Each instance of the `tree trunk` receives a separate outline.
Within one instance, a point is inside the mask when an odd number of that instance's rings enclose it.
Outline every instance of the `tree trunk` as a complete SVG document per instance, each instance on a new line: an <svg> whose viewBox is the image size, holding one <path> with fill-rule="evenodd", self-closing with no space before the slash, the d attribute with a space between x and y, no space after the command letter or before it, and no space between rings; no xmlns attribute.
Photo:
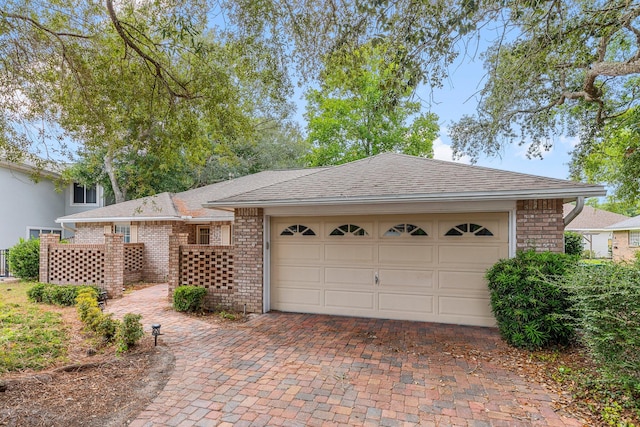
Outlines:
<svg viewBox="0 0 640 427"><path fill-rule="evenodd" d="M109 177L114 195L116 204L120 203L125 201L125 195L121 189L117 181L115 170L113 164L113 155L109 150L104 158L104 163L105 169Z"/></svg>

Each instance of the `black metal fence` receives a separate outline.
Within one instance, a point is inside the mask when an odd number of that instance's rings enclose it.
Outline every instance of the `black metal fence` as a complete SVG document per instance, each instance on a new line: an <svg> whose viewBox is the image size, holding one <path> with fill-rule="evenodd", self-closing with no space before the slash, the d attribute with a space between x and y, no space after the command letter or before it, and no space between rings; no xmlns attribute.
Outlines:
<svg viewBox="0 0 640 427"><path fill-rule="evenodd" d="M8 263L8 257L9 249L1 249L0 252L0 277L9 277L10 275Z"/></svg>

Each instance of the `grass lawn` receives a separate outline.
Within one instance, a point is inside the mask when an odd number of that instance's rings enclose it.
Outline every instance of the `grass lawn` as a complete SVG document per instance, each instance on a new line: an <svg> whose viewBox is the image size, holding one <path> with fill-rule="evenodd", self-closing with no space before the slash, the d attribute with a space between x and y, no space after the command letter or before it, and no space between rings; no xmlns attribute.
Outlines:
<svg viewBox="0 0 640 427"><path fill-rule="evenodd" d="M27 282L0 283L0 373L30 369L39 370L65 359L69 335L68 327L64 323L60 313L37 304L29 302L27 296L27 290L35 283Z"/></svg>

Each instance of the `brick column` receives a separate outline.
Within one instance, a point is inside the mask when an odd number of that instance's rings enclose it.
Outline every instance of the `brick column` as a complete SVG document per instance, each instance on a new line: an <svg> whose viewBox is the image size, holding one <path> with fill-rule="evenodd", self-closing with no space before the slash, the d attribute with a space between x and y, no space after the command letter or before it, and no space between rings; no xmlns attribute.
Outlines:
<svg viewBox="0 0 640 427"><path fill-rule="evenodd" d="M563 200L559 199L540 199L536 200L518 200L516 210L516 250L522 250L533 249L539 252L547 251L556 252L564 252Z"/></svg>
<svg viewBox="0 0 640 427"><path fill-rule="evenodd" d="M173 292L180 284L180 277L181 271L180 258L181 246L188 245L189 233L177 233L169 235L169 255L168 278L168 298L171 303L173 300Z"/></svg>
<svg viewBox="0 0 640 427"><path fill-rule="evenodd" d="M40 237L39 260L39 283L49 283L49 251L50 245L57 244L60 240L60 236L56 234L41 234Z"/></svg>
<svg viewBox="0 0 640 427"><path fill-rule="evenodd" d="M236 292L236 303L240 306L246 305L247 311L252 312L263 313L263 245L264 235L263 227L264 219L262 208L242 208L235 209L234 230L234 284Z"/></svg>
<svg viewBox="0 0 640 427"><path fill-rule="evenodd" d="M123 294L122 289L124 285L124 247L123 236L120 234L105 234L104 277L104 286L109 298L120 298Z"/></svg>

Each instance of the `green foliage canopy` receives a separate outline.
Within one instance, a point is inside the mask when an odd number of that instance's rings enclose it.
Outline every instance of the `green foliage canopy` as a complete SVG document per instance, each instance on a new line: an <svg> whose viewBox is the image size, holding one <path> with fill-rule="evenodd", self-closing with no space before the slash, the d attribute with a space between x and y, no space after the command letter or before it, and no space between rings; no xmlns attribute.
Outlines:
<svg viewBox="0 0 640 427"><path fill-rule="evenodd" d="M438 133L437 116L431 113L419 115L420 104L409 100L411 89L408 85L397 87L399 69L396 60L388 46L381 44L363 46L348 56L338 55L328 59L320 88L309 90L307 96L308 141L313 145L308 163L318 166L343 163L389 151L395 151L407 154L432 157L432 144Z"/></svg>

